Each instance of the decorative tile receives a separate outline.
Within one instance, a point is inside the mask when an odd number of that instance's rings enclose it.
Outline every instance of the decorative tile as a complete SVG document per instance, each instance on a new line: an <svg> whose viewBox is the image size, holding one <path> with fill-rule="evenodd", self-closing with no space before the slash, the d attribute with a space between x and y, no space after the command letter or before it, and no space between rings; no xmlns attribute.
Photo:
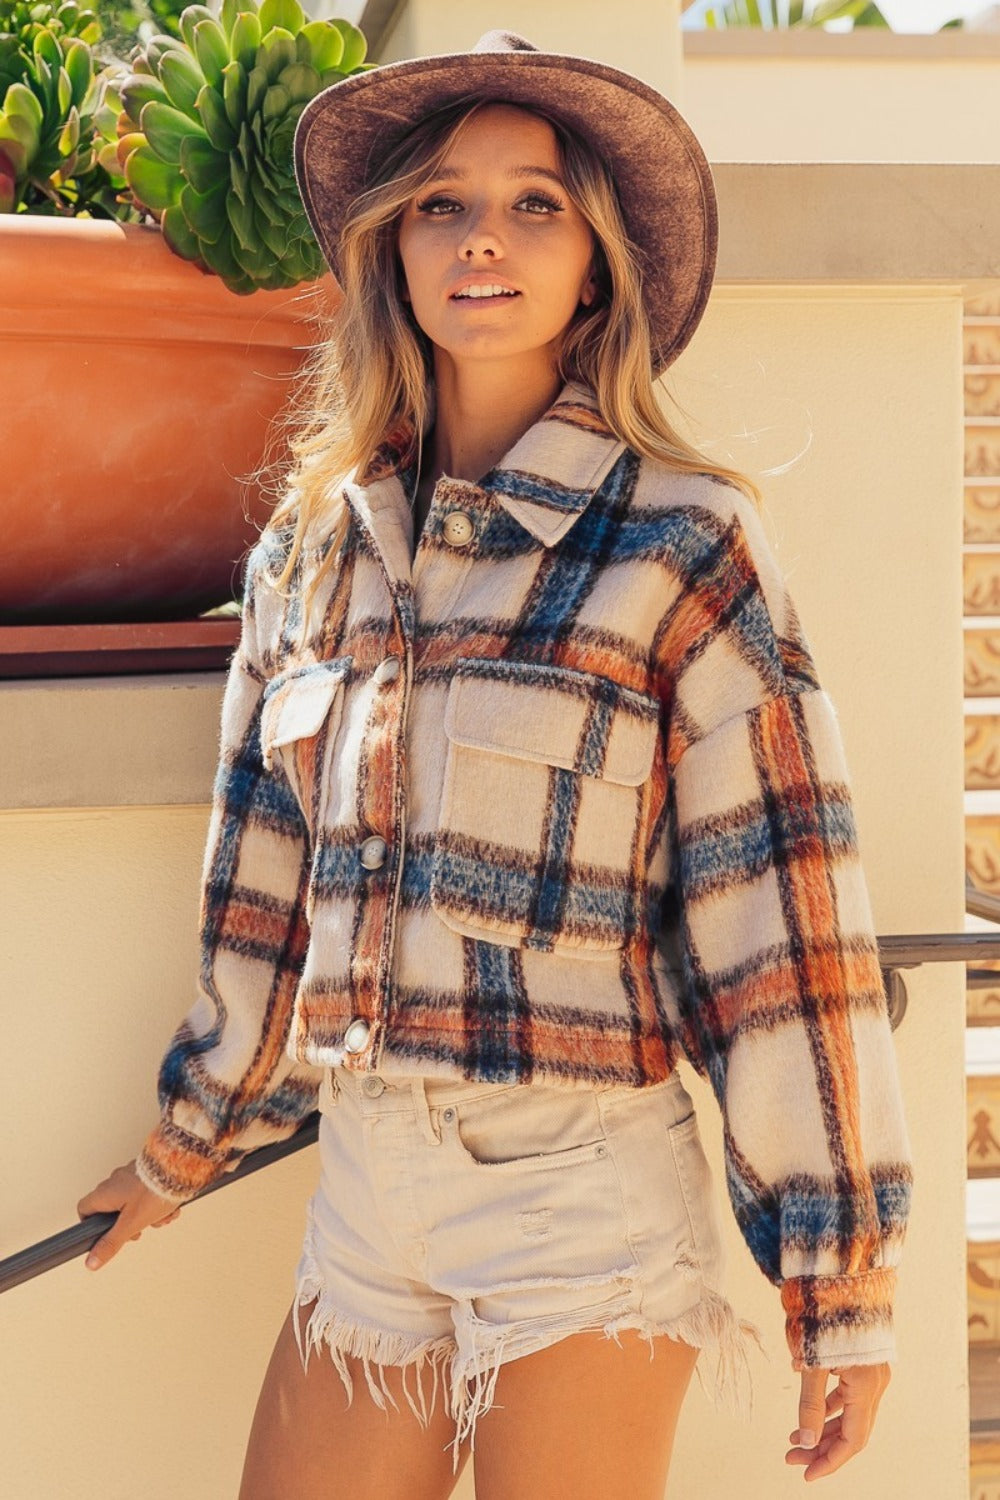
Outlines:
<svg viewBox="0 0 1000 1500"><path fill-rule="evenodd" d="M967 1243L967 1277L969 1342L983 1343L988 1342L1000 1344L1000 1241L971 1242Z"/></svg>
<svg viewBox="0 0 1000 1500"><path fill-rule="evenodd" d="M1000 789L1000 714L967 714L964 721L965 733L965 788L971 790Z"/></svg>
<svg viewBox="0 0 1000 1500"><path fill-rule="evenodd" d="M974 373L966 372L964 379L964 409L966 417L1000 417L1000 373Z"/></svg>
<svg viewBox="0 0 1000 1500"><path fill-rule="evenodd" d="M966 988L966 1021L968 1026L982 1027L1000 1025L1000 972L997 972L997 983L987 988ZM984 961L975 965L977 969L997 969L997 963Z"/></svg>
<svg viewBox="0 0 1000 1500"><path fill-rule="evenodd" d="M981 814L965 816L966 871L974 884L984 891L1000 896L1000 815Z"/></svg>
<svg viewBox="0 0 1000 1500"><path fill-rule="evenodd" d="M988 629L971 629L964 632L964 691L966 697L979 697L1000 696L1000 632Z"/></svg>
<svg viewBox="0 0 1000 1500"><path fill-rule="evenodd" d="M991 290L978 296L966 299L963 304L963 315L968 318L977 317L1000 317L1000 292Z"/></svg>
<svg viewBox="0 0 1000 1500"><path fill-rule="evenodd" d="M1000 477L1000 426L990 426L973 421L964 423L964 472L967 477Z"/></svg>
<svg viewBox="0 0 1000 1500"><path fill-rule="evenodd" d="M1000 1177L1000 1076L966 1075L967 1126L967 1174L969 1178ZM1000 1300L1000 1279L992 1286L995 1293ZM1000 1327L998 1327L992 1336L1000 1337ZM1000 1274L1000 1262L995 1269Z"/></svg>
<svg viewBox="0 0 1000 1500"><path fill-rule="evenodd" d="M1000 1439L989 1438L981 1439L973 1438L970 1444L970 1500L1000 1500Z"/></svg>
<svg viewBox="0 0 1000 1500"><path fill-rule="evenodd" d="M964 542L969 543L1000 543L1000 485L985 485L967 484L964 489Z"/></svg>
<svg viewBox="0 0 1000 1500"><path fill-rule="evenodd" d="M966 552L963 556L963 590L965 615L1000 615L1000 550L985 552Z"/></svg>
<svg viewBox="0 0 1000 1500"><path fill-rule="evenodd" d="M963 326L963 361L966 365L987 364L1000 364L1000 319L995 323L986 324L975 322L966 322Z"/></svg>

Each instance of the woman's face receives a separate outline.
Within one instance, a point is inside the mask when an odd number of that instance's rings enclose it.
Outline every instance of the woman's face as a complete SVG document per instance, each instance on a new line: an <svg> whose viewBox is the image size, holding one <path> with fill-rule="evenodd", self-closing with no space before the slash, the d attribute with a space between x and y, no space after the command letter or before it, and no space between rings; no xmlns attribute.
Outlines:
<svg viewBox="0 0 1000 1500"><path fill-rule="evenodd" d="M555 133L548 122L514 106L499 104L486 107L467 123L442 164L407 205L400 219L398 247L414 317L437 351L457 361L536 361L554 365L560 337L581 303L589 306L597 292L592 270L594 239L589 224L571 201L561 178Z"/></svg>

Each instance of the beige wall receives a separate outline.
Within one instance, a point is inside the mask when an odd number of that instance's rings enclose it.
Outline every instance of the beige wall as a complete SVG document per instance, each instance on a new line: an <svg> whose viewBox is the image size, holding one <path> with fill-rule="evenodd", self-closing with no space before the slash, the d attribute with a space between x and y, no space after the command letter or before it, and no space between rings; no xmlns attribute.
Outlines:
<svg viewBox="0 0 1000 1500"><path fill-rule="evenodd" d="M1000 37L970 34L966 37L830 36L707 35L687 33L680 104L713 161L996 162L1000 159Z"/></svg>
<svg viewBox="0 0 1000 1500"><path fill-rule="evenodd" d="M679 0L621 0L615 5L580 4L580 0L506 0L499 6L492 0L468 0L460 6L436 0L410 0L399 7L376 52L378 62L391 62L404 58L469 50L484 32L500 27L519 33L539 48L591 57L631 71L671 96L678 86L681 66L681 40L678 26Z"/></svg>

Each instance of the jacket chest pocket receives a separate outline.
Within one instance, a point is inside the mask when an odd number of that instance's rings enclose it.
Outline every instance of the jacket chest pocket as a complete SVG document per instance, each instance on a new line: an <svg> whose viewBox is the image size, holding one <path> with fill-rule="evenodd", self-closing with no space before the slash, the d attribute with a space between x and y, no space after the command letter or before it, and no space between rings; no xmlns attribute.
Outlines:
<svg viewBox="0 0 1000 1500"><path fill-rule="evenodd" d="M321 828L329 782L329 765L342 713L345 680L354 659L350 656L292 667L270 680L264 688L260 725L261 753L264 766L269 772L279 766L292 788L313 839Z"/></svg>
<svg viewBox="0 0 1000 1500"><path fill-rule="evenodd" d="M441 805L431 867L430 904L447 925L469 936L525 948L598 958L623 947L642 929L644 908L644 784L649 780L658 734L658 700L594 674L552 665L467 658L458 661L447 699L444 724L447 746Z"/></svg>

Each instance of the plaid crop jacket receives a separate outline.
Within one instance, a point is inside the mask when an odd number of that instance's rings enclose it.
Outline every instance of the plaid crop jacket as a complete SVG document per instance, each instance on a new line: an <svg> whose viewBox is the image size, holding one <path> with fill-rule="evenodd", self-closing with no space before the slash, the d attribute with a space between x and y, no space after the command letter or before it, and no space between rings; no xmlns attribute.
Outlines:
<svg viewBox="0 0 1000 1500"><path fill-rule="evenodd" d="M288 1135L315 1107L324 1067L522 1083L650 1085L667 1077L680 1054L709 1082L722 1112L728 1194L741 1232L760 1270L780 1289L794 1369L894 1359L892 1301L910 1202L911 1160L889 1021L837 721L754 506L735 487L706 475L681 475L626 448L606 427L587 388L572 384L480 483L441 478L413 558L412 441L387 442L361 482L345 487L351 525L301 638L301 603L269 585L284 559L281 538L266 530L248 558L241 641L231 660L222 709L220 756L204 862L198 995L167 1050L158 1078L162 1118L137 1157L137 1173L157 1193L182 1202L234 1165L247 1150Z"/></svg>

